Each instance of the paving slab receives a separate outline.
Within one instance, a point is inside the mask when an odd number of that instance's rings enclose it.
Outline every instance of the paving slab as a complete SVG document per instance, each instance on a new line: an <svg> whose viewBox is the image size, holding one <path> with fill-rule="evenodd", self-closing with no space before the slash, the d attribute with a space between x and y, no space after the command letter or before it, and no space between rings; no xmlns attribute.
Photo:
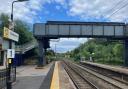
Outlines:
<svg viewBox="0 0 128 89"><path fill-rule="evenodd" d="M13 87L13 89L39 89L39 88L45 77L46 76L35 76L37 77L33 76L26 76L24 77L19 77L17 78L17 82Z"/></svg>
<svg viewBox="0 0 128 89"><path fill-rule="evenodd" d="M51 85L50 89L76 89L73 83L65 70L61 62L59 61L58 60L55 64L53 75L51 83Z"/></svg>
<svg viewBox="0 0 128 89"><path fill-rule="evenodd" d="M49 64L42 69L34 69L37 67L33 65L29 66L31 65L27 66L22 66L17 68L17 79L16 84L14 84L12 89L39 89L41 85L49 70L53 63L51 63Z"/></svg>
<svg viewBox="0 0 128 89"><path fill-rule="evenodd" d="M59 68L59 78L60 76L59 80L60 78L59 82L60 80L60 85L61 89L76 89L76 88L73 83L69 76L65 70L63 65L62 62L59 62L59 66L58 64Z"/></svg>

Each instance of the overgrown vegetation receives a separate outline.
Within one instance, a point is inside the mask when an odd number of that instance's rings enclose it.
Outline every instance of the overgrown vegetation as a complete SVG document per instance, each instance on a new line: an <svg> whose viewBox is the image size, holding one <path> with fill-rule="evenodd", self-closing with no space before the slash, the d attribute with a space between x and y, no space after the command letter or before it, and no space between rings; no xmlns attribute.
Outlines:
<svg viewBox="0 0 128 89"><path fill-rule="evenodd" d="M9 16L3 13L0 15L0 36L2 36L3 32L3 27L8 27L9 23Z"/></svg>
<svg viewBox="0 0 128 89"><path fill-rule="evenodd" d="M16 20L15 23L16 23L15 28L15 33L16 31L19 35L19 42L16 44L21 45L23 44L31 41L35 39L34 38L32 34L32 32L30 32L30 29L28 25L26 25L28 24L20 20Z"/></svg>
<svg viewBox="0 0 128 89"><path fill-rule="evenodd" d="M81 60L79 59L82 57L86 58L85 59L85 60L89 60L91 56L95 62L103 63L108 64L118 65L122 65L123 63L123 44L122 44L118 42L108 42L104 39L89 39L88 41L83 44L82 43L79 47L68 53L72 59L73 57L75 61Z"/></svg>
<svg viewBox="0 0 128 89"><path fill-rule="evenodd" d="M46 51L46 60L47 62L54 61L55 61L56 57L55 59L55 52L52 50L50 49Z"/></svg>
<svg viewBox="0 0 128 89"><path fill-rule="evenodd" d="M18 33L19 35L19 39L18 43L15 44L20 45L21 45L28 42L32 41L34 38L32 34L32 32L30 32L30 29L27 23L23 21L19 20L15 20L14 23L15 21L15 27L14 31ZM9 27L9 16L6 14L1 14L0 17L1 24L0 27L0 36L4 35L3 34L3 28L5 27Z"/></svg>
<svg viewBox="0 0 128 89"><path fill-rule="evenodd" d="M30 30L30 26L28 25L29 24L21 20L15 20L14 22L15 26L14 24L15 28L14 26L14 31L19 34L19 41L15 44L18 45L23 45L24 44L32 41L35 40L33 36L31 31ZM0 17L0 23L1 21L0 28L0 36L2 37L3 36L3 32L4 28L5 27L9 28L9 16L6 14L1 14ZM26 53L27 54L23 56L26 56L24 58L32 57L36 55L37 57L37 48L36 48L32 50L30 50L30 51Z"/></svg>

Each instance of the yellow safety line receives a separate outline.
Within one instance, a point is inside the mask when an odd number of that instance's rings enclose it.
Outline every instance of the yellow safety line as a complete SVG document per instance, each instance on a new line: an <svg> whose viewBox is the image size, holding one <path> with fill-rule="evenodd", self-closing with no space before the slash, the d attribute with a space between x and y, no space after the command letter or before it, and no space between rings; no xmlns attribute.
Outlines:
<svg viewBox="0 0 128 89"><path fill-rule="evenodd" d="M54 71L52 79L52 83L51 84L50 89L60 89L59 86L59 77L58 66L58 62L56 62L55 65Z"/></svg>

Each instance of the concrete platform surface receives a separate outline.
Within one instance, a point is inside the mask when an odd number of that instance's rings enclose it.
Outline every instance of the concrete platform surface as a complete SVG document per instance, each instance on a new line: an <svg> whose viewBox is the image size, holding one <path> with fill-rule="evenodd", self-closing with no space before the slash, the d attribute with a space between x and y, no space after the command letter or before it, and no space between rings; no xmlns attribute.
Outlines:
<svg viewBox="0 0 128 89"><path fill-rule="evenodd" d="M42 69L36 69L35 70L36 66L22 66L17 68L17 79L16 84L14 84L12 89L39 89L43 81L49 70L52 65L52 63L47 65Z"/></svg>
<svg viewBox="0 0 128 89"><path fill-rule="evenodd" d="M63 65L62 62L59 62L58 67L59 65L59 75L60 79L59 77L60 85L61 89L76 89L76 88L72 81L65 70Z"/></svg>
<svg viewBox="0 0 128 89"><path fill-rule="evenodd" d="M115 66L103 64L96 63L84 61L82 61L83 63L90 64L91 66L91 64L95 66L101 67L107 69L121 73L128 74L128 68L119 66Z"/></svg>
<svg viewBox="0 0 128 89"><path fill-rule="evenodd" d="M53 77L51 82L51 86L50 89L76 89L73 83L69 77L62 64L60 61L57 61L55 64L54 72L53 73Z"/></svg>

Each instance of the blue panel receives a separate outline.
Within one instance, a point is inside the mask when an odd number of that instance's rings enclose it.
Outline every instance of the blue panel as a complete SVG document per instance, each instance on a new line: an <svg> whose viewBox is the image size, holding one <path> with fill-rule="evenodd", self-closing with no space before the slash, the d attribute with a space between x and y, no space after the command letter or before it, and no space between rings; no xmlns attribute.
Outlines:
<svg viewBox="0 0 128 89"><path fill-rule="evenodd" d="M13 62L13 65L18 66L22 65L23 63L23 55L21 54L16 54Z"/></svg>

